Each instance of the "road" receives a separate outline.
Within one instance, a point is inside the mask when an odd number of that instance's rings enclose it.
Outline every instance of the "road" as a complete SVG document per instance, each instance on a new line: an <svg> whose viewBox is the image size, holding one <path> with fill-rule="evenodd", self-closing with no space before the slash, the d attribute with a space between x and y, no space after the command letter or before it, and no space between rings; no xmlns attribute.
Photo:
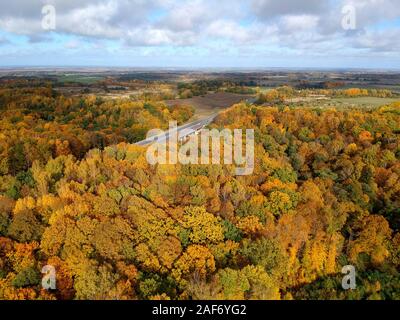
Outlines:
<svg viewBox="0 0 400 320"><path fill-rule="evenodd" d="M218 113L216 113L208 117L181 126L177 128L178 134L178 140L183 139L189 136L195 132L198 131L207 126L217 117ZM150 144L156 141L161 142L166 141L169 137L169 133L167 130L166 133L161 135L154 136L136 143L136 145L145 146ZM254 104L258 98L254 97L245 100L245 103ZM171 132L175 134L175 130Z"/></svg>
<svg viewBox="0 0 400 320"><path fill-rule="evenodd" d="M212 116L192 122L181 126L177 127L177 129L171 132L175 134L176 131L178 131L178 139L183 139L197 131L207 126L215 119L218 114L217 114L212 115ZM166 141L169 137L169 131L166 131L165 134L154 136L136 143L136 145L143 146L149 145L150 144L156 141L161 142L162 142Z"/></svg>

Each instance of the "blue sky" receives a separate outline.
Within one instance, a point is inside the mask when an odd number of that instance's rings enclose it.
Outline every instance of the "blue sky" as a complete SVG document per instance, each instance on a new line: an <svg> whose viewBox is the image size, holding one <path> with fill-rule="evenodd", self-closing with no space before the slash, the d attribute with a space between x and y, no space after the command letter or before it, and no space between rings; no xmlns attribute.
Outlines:
<svg viewBox="0 0 400 320"><path fill-rule="evenodd" d="M235 0L55 0L15 0L0 4L0 66L108 66L131 67L177 67L194 68L215 67L228 68L232 67L249 68L287 67L340 68L377 68L400 69L400 4L398 0ZM42 13L42 7L50 4L55 8L55 30L43 30L42 21L45 17ZM342 21L354 21L354 28L345 30Z"/></svg>

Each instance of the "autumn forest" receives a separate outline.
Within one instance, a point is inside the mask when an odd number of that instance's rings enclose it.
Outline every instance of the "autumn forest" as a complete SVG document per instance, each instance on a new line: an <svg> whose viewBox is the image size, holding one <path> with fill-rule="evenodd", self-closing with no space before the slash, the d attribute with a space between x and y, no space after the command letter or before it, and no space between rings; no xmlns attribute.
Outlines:
<svg viewBox="0 0 400 320"><path fill-rule="evenodd" d="M400 299L400 101L400 95L389 88L360 88L332 82L311 86L303 82L266 88L251 80L188 81L170 82L158 79L108 78L79 85L42 78L0 78L0 300L120 300L225 300ZM135 144L145 138L148 131L154 128L166 129L172 119L183 125L200 114L190 101L208 101L216 92L229 100L243 94L243 99L232 104L223 101L210 128L255 129L255 167L252 176L237 176L232 165L150 165L146 160L146 148ZM357 273L357 288L350 291L342 288L342 266L353 265ZM42 285L42 268L47 265L55 266L57 289L46 290ZM381 102L365 105L352 102L368 100Z"/></svg>

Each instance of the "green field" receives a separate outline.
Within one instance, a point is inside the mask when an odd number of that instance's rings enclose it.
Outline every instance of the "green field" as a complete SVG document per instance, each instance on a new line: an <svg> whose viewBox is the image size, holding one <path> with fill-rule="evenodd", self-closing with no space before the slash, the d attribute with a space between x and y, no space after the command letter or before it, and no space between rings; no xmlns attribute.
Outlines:
<svg viewBox="0 0 400 320"><path fill-rule="evenodd" d="M69 82L85 84L93 84L99 81L104 79L103 77L99 76L91 76L75 74L63 74L65 75L61 75L57 76L57 80L60 82Z"/></svg>

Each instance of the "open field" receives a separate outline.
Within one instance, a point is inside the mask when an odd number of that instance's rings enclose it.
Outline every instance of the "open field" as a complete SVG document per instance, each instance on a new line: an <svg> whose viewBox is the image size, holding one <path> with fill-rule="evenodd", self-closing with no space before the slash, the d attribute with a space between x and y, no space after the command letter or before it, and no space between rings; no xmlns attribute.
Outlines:
<svg viewBox="0 0 400 320"><path fill-rule="evenodd" d="M335 104L341 106L341 105L352 106L362 106L377 107L391 103L400 100L398 99L394 98L390 98L368 97L358 97L356 98L337 98L330 100Z"/></svg>
<svg viewBox="0 0 400 320"><path fill-rule="evenodd" d="M339 98L322 97L309 97L289 99L285 102L293 106L300 107L314 107L327 108L331 107L338 108L352 108L357 107L370 108L374 108L389 104L400 100L399 98L387 98L371 97Z"/></svg>
<svg viewBox="0 0 400 320"><path fill-rule="evenodd" d="M95 75L82 75L71 73L72 74L67 74L57 75L57 81L61 82L70 83L79 83L84 85L86 84L88 85L93 84L104 79L104 77Z"/></svg>
<svg viewBox="0 0 400 320"><path fill-rule="evenodd" d="M193 121L194 120L204 117L209 116L215 113L242 101L249 99L254 97L251 95L246 95L221 92L216 93L210 93L204 96L195 97L187 99L166 100L166 102L169 106L180 105L189 105L194 107L196 111Z"/></svg>

